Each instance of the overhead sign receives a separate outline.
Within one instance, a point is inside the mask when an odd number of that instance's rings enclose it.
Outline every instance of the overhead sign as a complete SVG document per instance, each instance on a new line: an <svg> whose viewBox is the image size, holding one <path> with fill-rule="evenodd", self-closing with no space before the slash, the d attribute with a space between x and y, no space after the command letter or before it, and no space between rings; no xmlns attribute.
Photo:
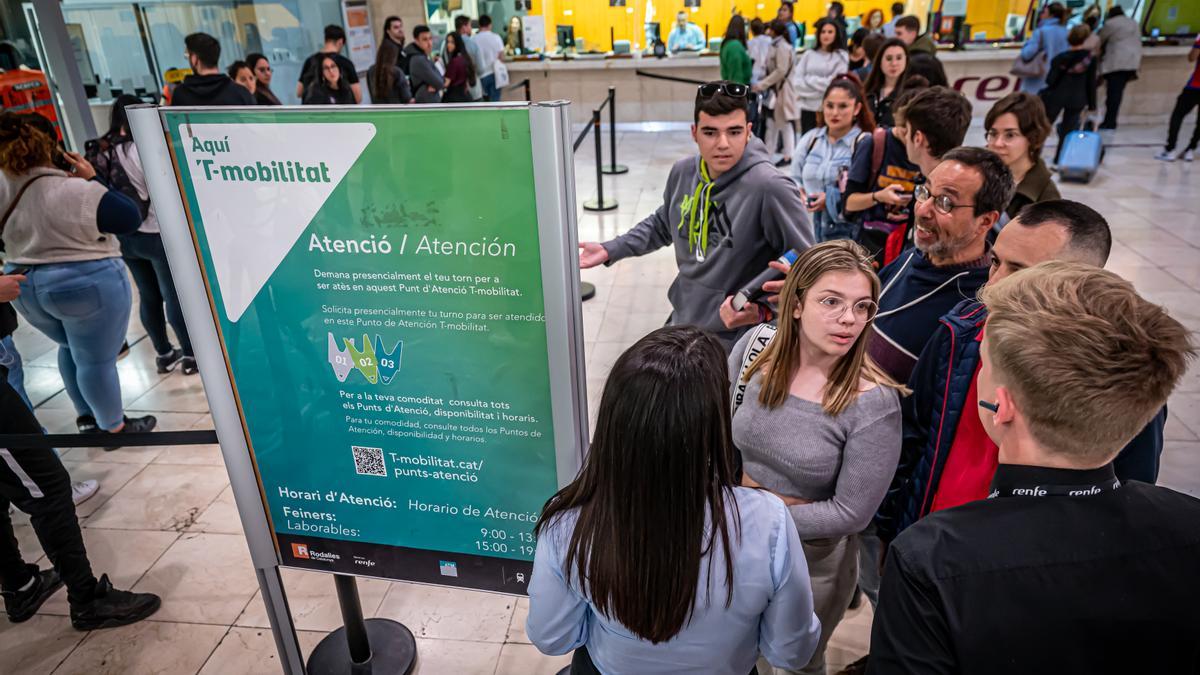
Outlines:
<svg viewBox="0 0 1200 675"><path fill-rule="evenodd" d="M565 290L578 280L565 223L548 216L545 191L552 186L538 162L561 163L562 131L557 125L550 145L535 143L531 107L481 109L209 110L166 109L162 115L197 258L207 299L225 364L201 363L202 370L223 365L229 380L280 560L287 566L524 594L535 546L533 528L544 503L577 469L585 433L577 299L568 304Z"/></svg>

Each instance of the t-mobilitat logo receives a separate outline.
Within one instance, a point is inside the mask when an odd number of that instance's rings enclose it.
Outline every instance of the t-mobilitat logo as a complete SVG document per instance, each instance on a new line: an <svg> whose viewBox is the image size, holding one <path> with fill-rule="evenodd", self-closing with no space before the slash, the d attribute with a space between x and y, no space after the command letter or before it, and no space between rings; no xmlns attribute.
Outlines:
<svg viewBox="0 0 1200 675"><path fill-rule="evenodd" d="M203 225L227 318L236 323L376 134L372 123L341 123L213 124L193 123L179 125L183 154L199 209L198 216Z"/></svg>

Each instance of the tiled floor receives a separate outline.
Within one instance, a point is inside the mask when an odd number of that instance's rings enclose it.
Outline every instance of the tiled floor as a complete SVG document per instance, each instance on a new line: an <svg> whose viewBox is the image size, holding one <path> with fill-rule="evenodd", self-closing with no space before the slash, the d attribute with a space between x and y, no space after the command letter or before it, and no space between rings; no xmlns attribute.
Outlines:
<svg viewBox="0 0 1200 675"><path fill-rule="evenodd" d="M215 446L176 448L129 448L110 453L78 449L64 452L64 461L76 479L98 478L103 491L78 510L96 572L109 572L117 585L163 594L164 607L152 620L126 628L83 634L70 629L63 593L50 600L36 618L19 626L0 621L0 671L25 674L234 674L279 672L278 661L219 451ZM1064 195L1092 205L1109 219L1118 240L1109 267L1200 332L1200 165L1158 163L1149 158L1162 130L1134 129L1120 131L1099 175L1089 186L1062 185ZM418 638L421 674L529 674L557 672L566 659L542 657L523 634L527 602L504 596L363 579L359 587L365 613L403 621ZM621 351L643 334L661 325L669 310L664 291L676 272L671 254L665 250L644 258L582 273L599 291L584 307L589 399L594 407L609 368ZM627 229L658 205L670 164L695 148L686 132L675 129L657 133L621 132L619 153L631 173L606 180L606 191L621 203L615 213L580 215L580 239L607 239ZM136 322L129 332L134 351L120 365L125 401L131 411L154 411L164 429L212 428L199 378L154 373L152 351ZM1193 367L1171 402L1161 484L1200 496L1200 367ZM51 342L24 325L15 339L27 362L27 387L49 432L72 432L75 417L62 389ZM340 623L330 576L286 570L283 579L305 652ZM869 642L870 613L866 608L851 615L834 635L828 659L833 670L863 654ZM594 197L594 174L587 142L576 160L579 200ZM26 520L18 516L17 535L30 562L43 556ZM980 143L982 134L975 129L967 142Z"/></svg>

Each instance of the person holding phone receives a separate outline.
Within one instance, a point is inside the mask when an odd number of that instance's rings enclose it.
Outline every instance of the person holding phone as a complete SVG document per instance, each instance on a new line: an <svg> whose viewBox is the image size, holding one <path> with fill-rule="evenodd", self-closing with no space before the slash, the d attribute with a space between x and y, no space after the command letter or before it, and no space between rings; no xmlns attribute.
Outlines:
<svg viewBox="0 0 1200 675"><path fill-rule="evenodd" d="M114 434L150 431L157 423L153 415L134 418L125 417L116 363L128 326L132 304L130 283L116 235L135 232L142 222L140 209L129 197L94 180L96 170L78 153L62 153L72 170L68 173L52 166L56 142L32 123L27 116L5 111L0 117L0 209L4 210L0 231L7 253L6 272L28 267L19 295L12 304L29 323L59 344L58 362L64 385L78 415L77 423L82 431L103 430Z"/></svg>

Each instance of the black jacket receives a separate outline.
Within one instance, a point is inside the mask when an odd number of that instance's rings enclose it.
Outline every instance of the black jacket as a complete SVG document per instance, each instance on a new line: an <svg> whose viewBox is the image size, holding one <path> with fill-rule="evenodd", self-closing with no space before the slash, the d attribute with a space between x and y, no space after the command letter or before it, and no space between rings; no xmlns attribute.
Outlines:
<svg viewBox="0 0 1200 675"><path fill-rule="evenodd" d="M1119 673L1200 673L1200 586L1195 579L1200 566L1200 500L1168 489L1136 482L1118 483L1111 464L1095 470L1071 470L1001 464L991 488L997 496L935 513L905 531L890 548L871 637L870 675L908 674Z"/></svg>
<svg viewBox="0 0 1200 675"><path fill-rule="evenodd" d="M17 315L15 310L10 303L0 303L0 338L6 337L12 334L17 329Z"/></svg>
<svg viewBox="0 0 1200 675"><path fill-rule="evenodd" d="M1097 62L1087 49L1065 51L1053 58L1049 65L1046 81L1046 87L1039 93L1049 109L1052 103L1064 109L1096 109L1096 80Z"/></svg>
<svg viewBox="0 0 1200 675"><path fill-rule="evenodd" d="M367 73L367 82L372 104L407 104L412 101L413 97L407 76L399 66L392 66L393 82L390 91L379 91L376 85L376 66L371 66Z"/></svg>
<svg viewBox="0 0 1200 675"><path fill-rule="evenodd" d="M211 74L209 75L189 75L175 89L171 97L171 106L253 106L257 104L253 95L245 88L235 82L224 74Z"/></svg>
<svg viewBox="0 0 1200 675"><path fill-rule="evenodd" d="M317 81L310 85L304 95L302 105L329 105L333 104L354 105L356 100L349 84L342 82L338 90L332 90L322 81Z"/></svg>

